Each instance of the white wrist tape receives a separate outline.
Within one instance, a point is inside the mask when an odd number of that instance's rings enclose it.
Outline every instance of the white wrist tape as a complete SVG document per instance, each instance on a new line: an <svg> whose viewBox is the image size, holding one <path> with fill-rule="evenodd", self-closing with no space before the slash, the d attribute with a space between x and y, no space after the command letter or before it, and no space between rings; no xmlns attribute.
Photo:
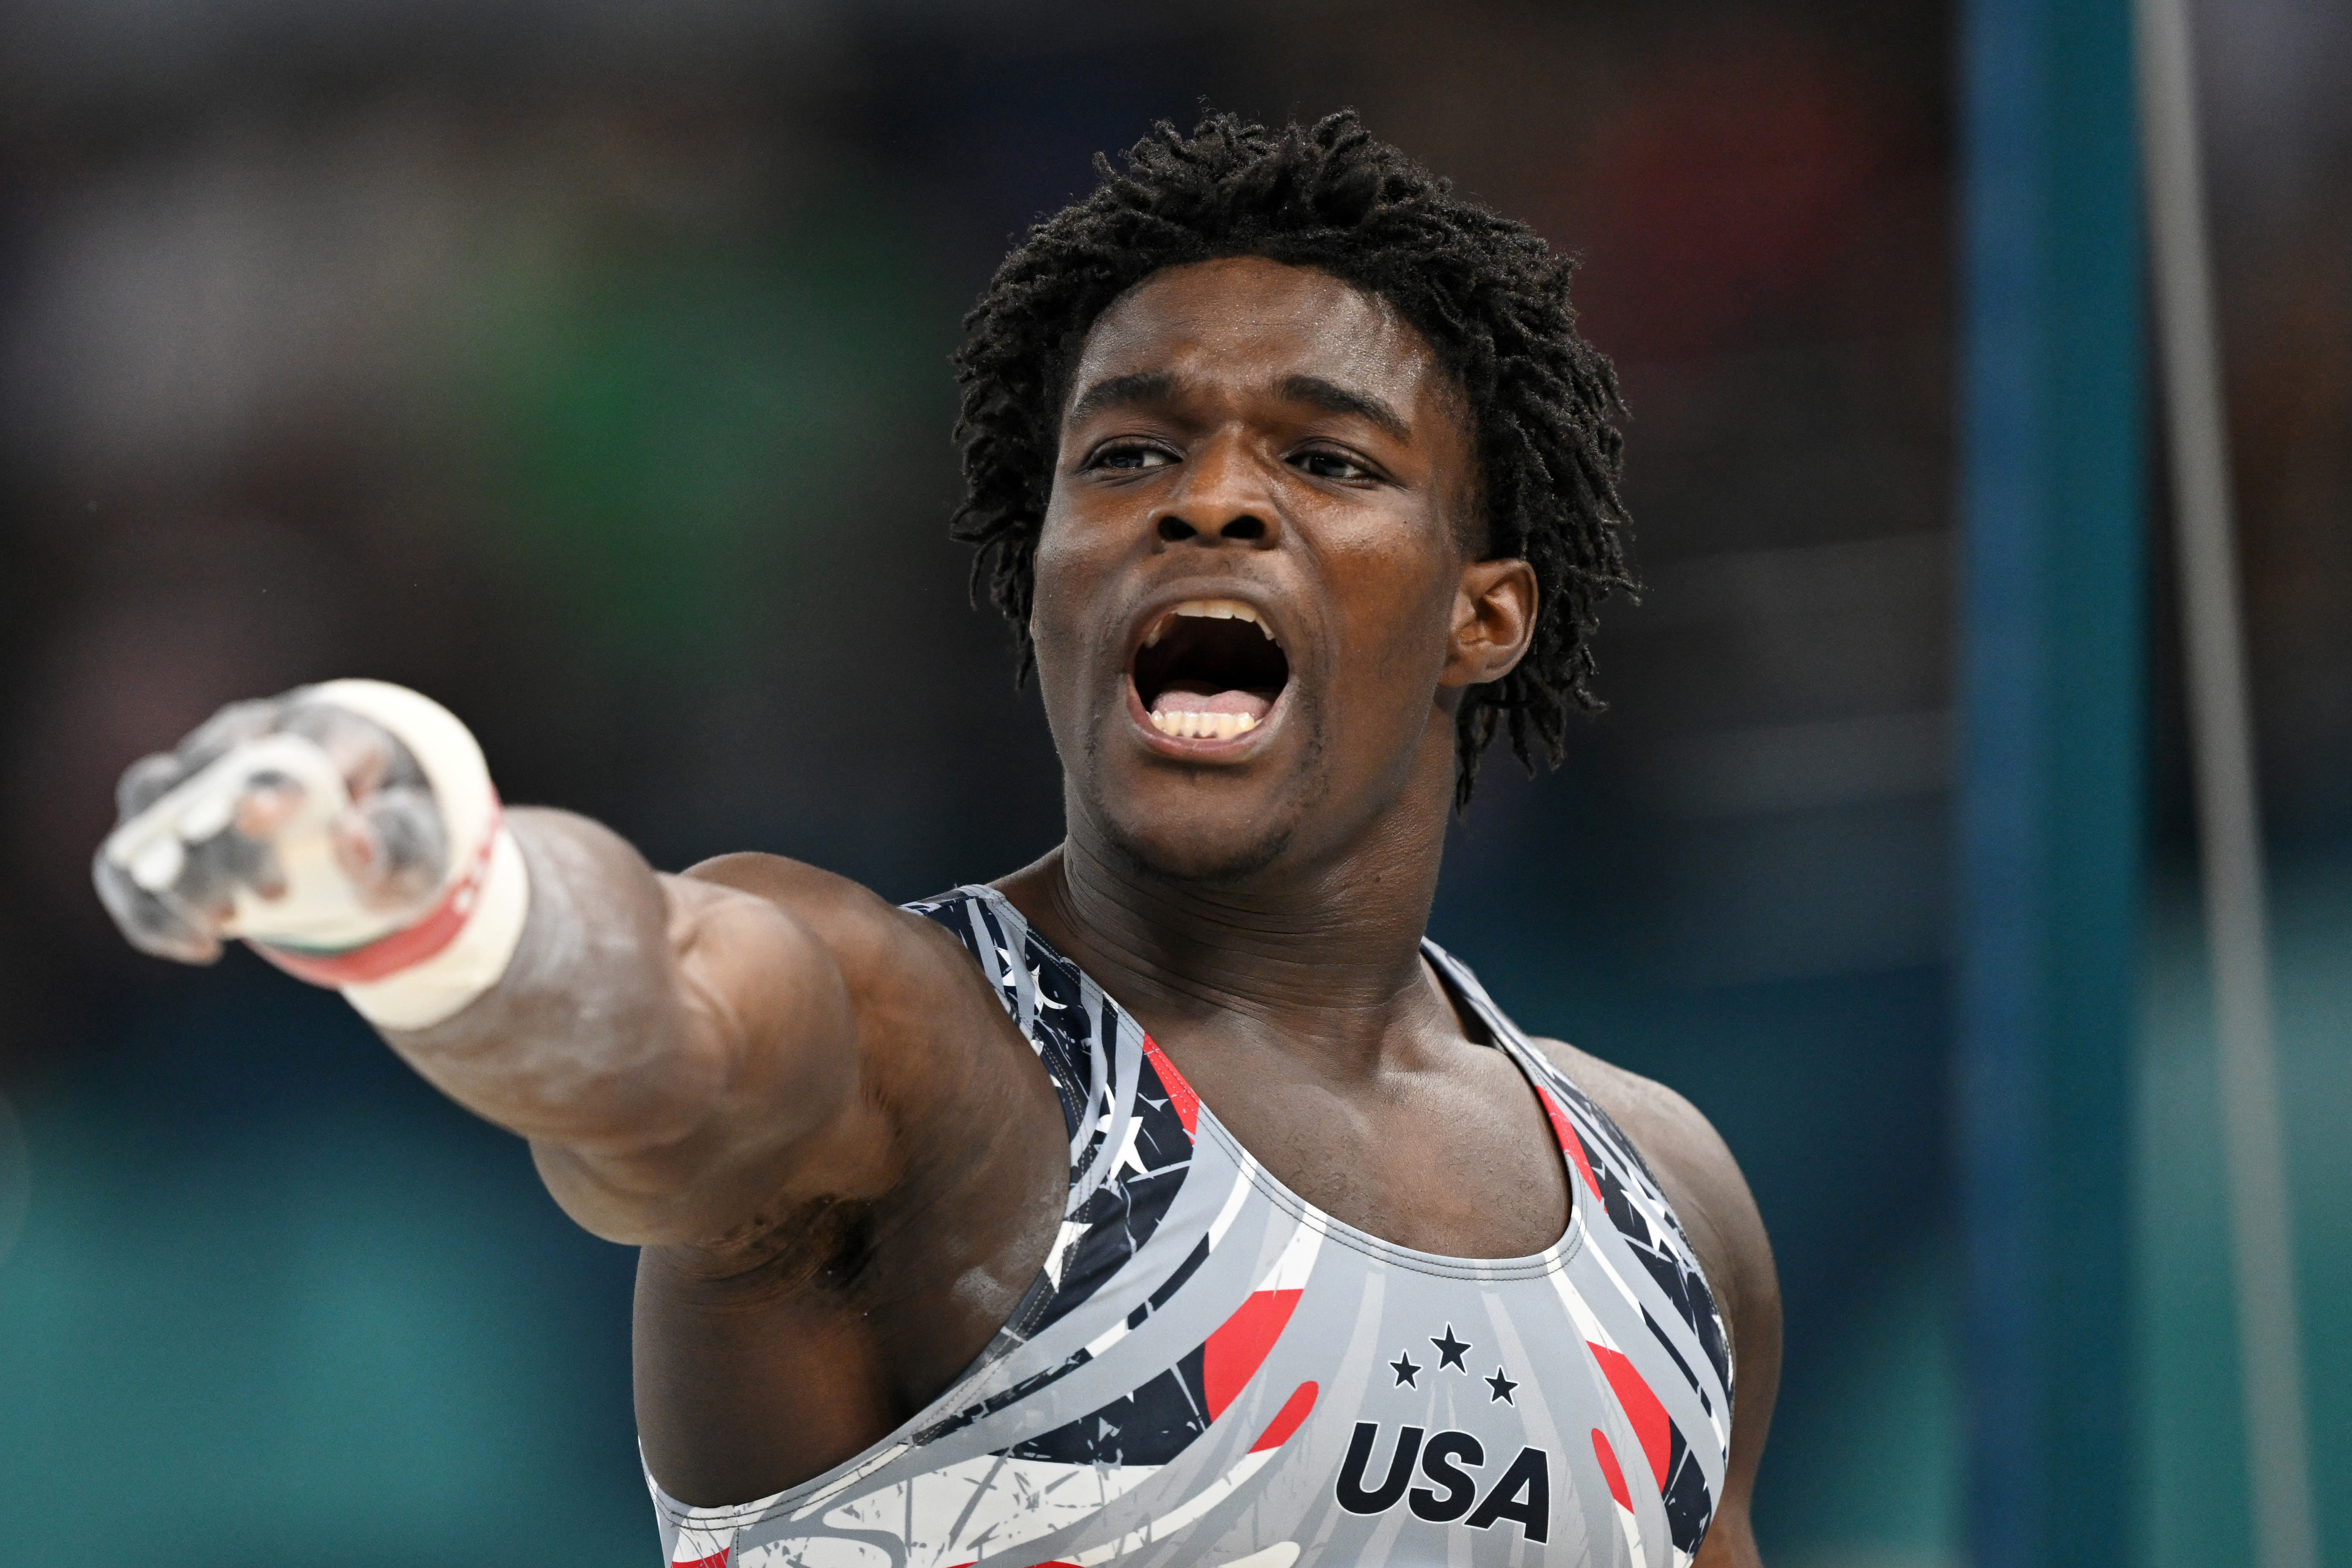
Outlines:
<svg viewBox="0 0 2352 1568"><path fill-rule="evenodd" d="M396 930L379 929L355 944L320 939L352 928L323 906L334 898L325 879L304 876L299 901L291 874L288 899L255 904L250 915L241 897L236 929L269 961L315 983L335 985L370 1022L391 1028L423 1029L455 1015L501 978L521 937L530 904L528 870L518 845L507 828L478 745L461 721L436 702L407 689L378 681L349 679L308 688L299 698L332 704L375 721L405 745L425 775L446 833L449 858L438 900L431 911ZM350 899L347 881L335 870L331 876ZM323 833L304 838L324 847Z"/></svg>
<svg viewBox="0 0 2352 1568"><path fill-rule="evenodd" d="M458 933L439 952L382 979L344 984L341 993L362 1015L381 1027L415 1030L431 1026L454 1016L501 980L518 946L527 921L530 897L528 868L513 835L501 825L495 832L482 881Z"/></svg>

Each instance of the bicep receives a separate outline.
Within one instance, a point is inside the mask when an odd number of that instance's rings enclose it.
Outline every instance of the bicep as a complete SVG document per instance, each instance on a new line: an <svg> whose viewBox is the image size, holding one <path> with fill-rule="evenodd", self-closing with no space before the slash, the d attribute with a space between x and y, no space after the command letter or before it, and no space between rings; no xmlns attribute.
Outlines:
<svg viewBox="0 0 2352 1568"><path fill-rule="evenodd" d="M534 1158L551 1192L571 1215L597 1235L637 1244L709 1240L756 1224L764 1206L793 1184L797 1169L828 1150L842 1166L844 1123L860 1121L858 1030L842 963L824 938L794 911L766 897L689 876L663 878L674 1026L657 1070L669 1081L647 1098L659 1112L627 1121L627 1134L596 1139L534 1140Z"/></svg>

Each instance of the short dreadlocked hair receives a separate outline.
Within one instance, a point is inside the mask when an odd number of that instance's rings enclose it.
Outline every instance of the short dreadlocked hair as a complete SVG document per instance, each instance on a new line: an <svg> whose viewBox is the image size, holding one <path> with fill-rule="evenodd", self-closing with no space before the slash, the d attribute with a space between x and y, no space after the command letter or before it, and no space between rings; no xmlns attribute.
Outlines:
<svg viewBox="0 0 2352 1568"><path fill-rule="evenodd" d="M965 321L967 339L954 357L962 396L957 428L967 492L950 531L977 549L973 574L1015 626L1023 680L1034 662L1029 634L1035 553L1055 471L1063 405L1084 340L1099 315L1127 289L1165 268L1242 254L1322 271L1387 301L1423 335L1463 392L1472 416L1486 556L1527 559L1538 583L1538 612L1528 653L1507 676L1468 691L1458 712L1455 807L1466 806L1484 750L1507 723L1514 752L1528 768L1560 761L1568 712L1600 707L1590 689L1596 606L1614 588L1632 588L1622 542L1626 518L1618 494L1623 406L1612 364L1580 336L1569 293L1573 259L1552 252L1534 231L1454 195L1451 187L1343 112L1277 132L1222 112L1206 116L1188 137L1164 121L1126 153L1124 174L1098 153L1095 192L1031 228Z"/></svg>

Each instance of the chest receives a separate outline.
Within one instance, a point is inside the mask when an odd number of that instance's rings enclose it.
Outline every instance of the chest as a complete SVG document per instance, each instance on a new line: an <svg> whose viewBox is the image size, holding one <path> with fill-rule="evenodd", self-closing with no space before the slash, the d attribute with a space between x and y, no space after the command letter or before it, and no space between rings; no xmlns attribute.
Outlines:
<svg viewBox="0 0 2352 1568"><path fill-rule="evenodd" d="M1146 1131L1083 1208L1095 1221L1051 1266L1060 1288L997 1360L917 1425L911 1447L878 1450L818 1495L787 1497L756 1521L680 1510L672 1561L706 1561L725 1548L747 1562L864 1562L846 1543L872 1542L912 1568L954 1568L988 1556L1097 1566L1175 1547L1178 1560L1307 1568L1360 1562L1609 1564L1657 1568L1685 1561L1703 1535L1721 1481L1727 1401L1703 1357L1598 1205L1538 1256L1485 1261L1429 1256L1387 1244L1298 1202L1197 1101L1165 1118L1188 1087L1172 1072L1148 1071L1126 1113ZM1168 1120L1183 1121L1181 1159L1156 1162L1152 1148Z"/></svg>
<svg viewBox="0 0 2352 1568"><path fill-rule="evenodd" d="M1346 1224L1407 1248L1454 1257L1499 1258L1538 1253L1561 1237L1571 1199L1559 1145L1532 1087L1505 1051L1465 1042L1416 1068L1337 1081L1305 1069L1292 1057L1180 1037L1164 1045L1169 1056L1223 1126L1286 1188Z"/></svg>
<svg viewBox="0 0 2352 1568"><path fill-rule="evenodd" d="M979 1558L1103 1565L1157 1558L1287 1568L1374 1561L1680 1564L1696 1552L1725 1478L1731 1379L1719 1320L1664 1198L1612 1122L1547 1060L1478 1046L1420 1070L1335 1083L1177 1035L1185 1063L997 904L940 909L967 920L967 941L1052 1079L1071 1142L1067 1198L1038 1280L985 1355L926 1408L834 1471L750 1509L698 1510L658 1497L672 1562L901 1562L912 1568L958 1568ZM1517 1036L1480 1000L1489 1034Z"/></svg>

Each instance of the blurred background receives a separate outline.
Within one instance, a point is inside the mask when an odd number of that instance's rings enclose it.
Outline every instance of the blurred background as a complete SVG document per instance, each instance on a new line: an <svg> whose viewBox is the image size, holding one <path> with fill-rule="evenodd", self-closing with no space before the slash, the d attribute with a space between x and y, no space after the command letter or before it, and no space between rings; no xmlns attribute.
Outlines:
<svg viewBox="0 0 2352 1568"><path fill-rule="evenodd" d="M805 857L902 899L1005 872L1058 837L1055 762L994 613L968 605L963 553L946 541L957 321L1019 230L1091 184L1087 157L1207 103L1273 119L1358 106L1373 129L1585 259L1584 324L1624 374L1642 603L1613 607L1600 647L1608 713L1574 730L1568 767L1532 784L1498 758L1453 845L1433 929L1525 1023L1673 1083L1716 1120L1749 1174L1778 1247L1790 1330L1758 1531L1774 1568L1941 1568L1961 1562L1948 1082L1953 453L1952 19L1942 7L1822 0L1220 4L1113 9L950 0L593 1L84 0L0 13L0 1537L44 1562L91 1552L171 1566L652 1563L626 1389L630 1254L574 1231L538 1188L522 1147L412 1080L341 1005L234 954L210 973L141 960L113 938L86 881L120 769L236 698L359 672L422 687L477 728L509 797L593 813L669 868L741 847ZM2326 1561L2352 1564L2352 1152L2338 1133L2352 1084L2352 15L2322 0L2204 0L2198 11L2263 773L2278 884L2282 1031ZM2169 582L2151 582L2149 867L2139 1102L2139 1350L2147 1562L2245 1563L2245 1499Z"/></svg>

